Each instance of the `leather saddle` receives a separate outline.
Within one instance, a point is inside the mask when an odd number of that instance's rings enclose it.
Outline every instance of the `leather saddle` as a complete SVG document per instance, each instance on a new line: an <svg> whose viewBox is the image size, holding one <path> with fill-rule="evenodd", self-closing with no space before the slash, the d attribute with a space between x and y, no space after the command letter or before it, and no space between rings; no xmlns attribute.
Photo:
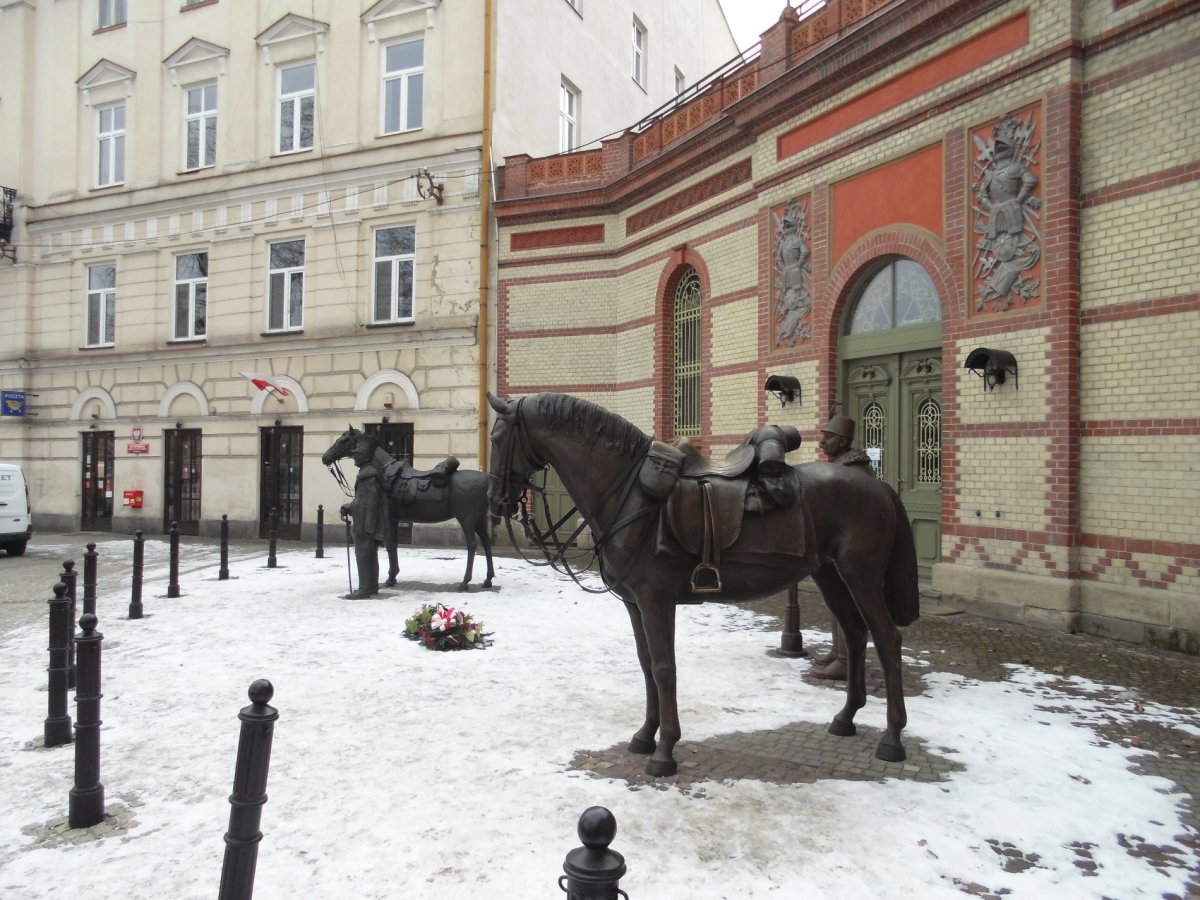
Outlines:
<svg viewBox="0 0 1200 900"><path fill-rule="evenodd" d="M387 465L383 474L385 483L389 488L391 495L403 505L414 503L419 494L428 490L432 487L443 488L448 483L452 474L459 468L460 462L455 456L449 456L429 470L418 470L400 460L395 460Z"/></svg>
<svg viewBox="0 0 1200 900"><path fill-rule="evenodd" d="M721 592L722 586L720 570L721 558L749 554L758 560L779 556L804 557L811 528L811 517L803 500L799 479L794 469L783 461L783 454L799 446L799 431L766 426L752 433L721 462L705 458L687 442L675 445L683 456L679 464L679 474L665 500L656 543L655 553L700 559L691 574L690 591L696 594ZM771 510L798 506L802 520L801 527L774 528L765 536L769 546L758 545L744 550L738 546L746 513L763 515Z"/></svg>

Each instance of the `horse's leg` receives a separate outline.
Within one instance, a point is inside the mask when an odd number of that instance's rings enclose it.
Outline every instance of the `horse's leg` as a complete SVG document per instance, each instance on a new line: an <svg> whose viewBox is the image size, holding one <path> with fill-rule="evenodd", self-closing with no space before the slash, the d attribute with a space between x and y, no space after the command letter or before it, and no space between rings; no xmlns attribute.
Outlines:
<svg viewBox="0 0 1200 900"><path fill-rule="evenodd" d="M824 600L842 629L847 657L847 682L845 703L841 711L837 713L828 728L829 733L841 736L855 735L856 731L853 721L857 711L863 707L866 701L865 668L866 627L863 619L857 612L853 597L836 569L831 564L825 564L811 576L820 589Z"/></svg>
<svg viewBox="0 0 1200 900"><path fill-rule="evenodd" d="M678 715L676 688L675 635L675 603L673 597L648 596L644 593L637 598L651 664L652 677L657 690L659 715L658 744L646 768L647 774L658 777L676 775L678 765L672 753L681 733Z"/></svg>
<svg viewBox="0 0 1200 900"><path fill-rule="evenodd" d="M883 735L876 749L875 756L883 761L898 762L907 758L901 739L901 732L907 723L901 669L901 649L900 632L895 625L887 608L880 579L883 563L876 565L865 565L848 572L845 578L860 613L870 631L884 672L887 703L887 724Z"/></svg>
<svg viewBox="0 0 1200 900"><path fill-rule="evenodd" d="M655 739L659 724L659 703L657 687L654 682L650 657L640 612L634 603L625 602L625 606L630 618L639 662L644 676L646 697L645 710L645 720L641 728L634 734L629 743L629 750L634 753L648 755L654 752L656 745Z"/></svg>
<svg viewBox="0 0 1200 900"><path fill-rule="evenodd" d="M399 569L398 562L398 531L399 519L390 519L385 546L389 562L388 577L384 586L389 587L395 586Z"/></svg>
<svg viewBox="0 0 1200 900"><path fill-rule="evenodd" d="M472 525L462 518L457 518L466 543L467 555L466 569L463 580L459 588L460 591L467 591L472 576L474 559L477 543L477 539Z"/></svg>
<svg viewBox="0 0 1200 900"><path fill-rule="evenodd" d="M483 588L491 588L494 575L491 542L488 526L488 518L486 506L484 512L476 521L475 530L484 551L487 565L486 578L483 584Z"/></svg>

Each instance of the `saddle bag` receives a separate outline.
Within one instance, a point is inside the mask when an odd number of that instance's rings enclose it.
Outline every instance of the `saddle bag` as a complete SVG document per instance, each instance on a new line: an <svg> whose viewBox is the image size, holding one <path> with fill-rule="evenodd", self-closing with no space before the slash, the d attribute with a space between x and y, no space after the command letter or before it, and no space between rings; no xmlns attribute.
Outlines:
<svg viewBox="0 0 1200 900"><path fill-rule="evenodd" d="M685 457L685 453L676 447L656 440L652 444L639 470L638 481L642 489L652 497L665 498L671 493L679 479Z"/></svg>

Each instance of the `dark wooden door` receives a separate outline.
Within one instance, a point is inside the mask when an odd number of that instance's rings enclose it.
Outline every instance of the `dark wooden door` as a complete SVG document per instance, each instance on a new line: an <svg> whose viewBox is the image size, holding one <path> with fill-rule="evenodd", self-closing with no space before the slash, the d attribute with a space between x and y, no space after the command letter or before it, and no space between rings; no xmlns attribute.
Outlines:
<svg viewBox="0 0 1200 900"><path fill-rule="evenodd" d="M378 442L388 454L410 466L413 465L414 428L412 423L364 423L364 431ZM412 521L399 520L397 527L397 544L412 545Z"/></svg>
<svg viewBox="0 0 1200 900"><path fill-rule="evenodd" d="M81 531L112 531L114 480L115 436L112 431L81 431L82 445L80 493L81 497Z"/></svg>
<svg viewBox="0 0 1200 900"><path fill-rule="evenodd" d="M172 523L177 523L180 534L198 535L201 512L202 432L198 429L169 429L163 433L164 483L165 488L163 530L168 533Z"/></svg>
<svg viewBox="0 0 1200 900"><path fill-rule="evenodd" d="M277 512L277 538L298 541L301 536L302 510L303 450L303 428L299 426L275 426L260 429L260 487L259 534L261 538L269 538L272 510Z"/></svg>

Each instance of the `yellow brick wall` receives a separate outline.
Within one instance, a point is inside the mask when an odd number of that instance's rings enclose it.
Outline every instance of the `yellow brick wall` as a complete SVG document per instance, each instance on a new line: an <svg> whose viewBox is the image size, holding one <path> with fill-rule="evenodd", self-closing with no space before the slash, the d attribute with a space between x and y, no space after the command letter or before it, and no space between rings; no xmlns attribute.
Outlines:
<svg viewBox="0 0 1200 900"><path fill-rule="evenodd" d="M1082 492L1080 525L1085 533L1126 536L1148 540L1197 543L1197 511L1200 507L1200 437L1193 435L1167 435L1152 437L1085 437L1081 443L1081 482L1088 487Z"/></svg>
<svg viewBox="0 0 1200 900"><path fill-rule="evenodd" d="M959 475L957 492L958 508L957 521L964 525L1014 529L1043 530L1048 524L1046 510L1049 505L1046 469L1049 459L1047 449L1048 439L1044 437L995 439L966 437L959 440Z"/></svg>
<svg viewBox="0 0 1200 900"><path fill-rule="evenodd" d="M947 342L944 356L954 368L952 377L957 381L960 422L966 424L1040 421L1044 419L1051 392L1057 388L1046 375L1050 329L1041 328L1025 331L978 335L958 343ZM983 388L982 378L961 366L971 350L978 347L1009 350L1017 360L1019 382L1007 375L1005 384L989 391Z"/></svg>
<svg viewBox="0 0 1200 900"><path fill-rule="evenodd" d="M1200 417L1200 404L1193 381L1184 370L1185 361L1194 356L1200 344L1200 317L1192 312L1101 323L1081 329L1081 416L1085 420L1173 418L1183 416Z"/></svg>

